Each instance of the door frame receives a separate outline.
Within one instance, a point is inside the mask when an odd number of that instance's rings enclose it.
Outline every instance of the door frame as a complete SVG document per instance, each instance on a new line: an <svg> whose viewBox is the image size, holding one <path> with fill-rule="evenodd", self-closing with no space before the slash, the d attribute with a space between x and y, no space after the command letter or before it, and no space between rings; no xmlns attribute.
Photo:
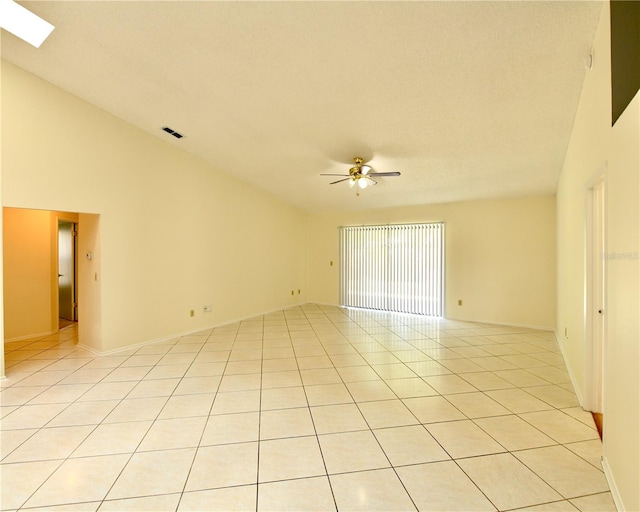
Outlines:
<svg viewBox="0 0 640 512"><path fill-rule="evenodd" d="M604 413L604 395L607 321L606 308L606 257L607 253L606 226L607 183L606 176L606 164L585 184L585 219L584 284L584 360L585 364L584 381L585 385L584 408L589 411L597 413Z"/></svg>

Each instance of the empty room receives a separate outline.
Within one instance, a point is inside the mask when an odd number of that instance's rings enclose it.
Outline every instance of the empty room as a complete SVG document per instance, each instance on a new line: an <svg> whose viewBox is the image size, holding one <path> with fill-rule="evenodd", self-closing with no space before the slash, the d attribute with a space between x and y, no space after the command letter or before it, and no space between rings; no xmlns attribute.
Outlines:
<svg viewBox="0 0 640 512"><path fill-rule="evenodd" d="M147 511L352 511L638 511L640 503L640 3L620 1L361 1L357 2L185 1L1 1L0 6L0 176L2 256L0 464L2 510Z"/></svg>

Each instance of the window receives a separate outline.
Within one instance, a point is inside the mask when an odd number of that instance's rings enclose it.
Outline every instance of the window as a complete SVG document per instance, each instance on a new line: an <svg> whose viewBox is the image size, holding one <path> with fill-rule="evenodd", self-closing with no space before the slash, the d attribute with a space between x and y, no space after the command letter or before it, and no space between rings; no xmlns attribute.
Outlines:
<svg viewBox="0 0 640 512"><path fill-rule="evenodd" d="M341 304L345 306L436 316L442 316L444 312L444 223L346 227L340 227L341 275Z"/></svg>

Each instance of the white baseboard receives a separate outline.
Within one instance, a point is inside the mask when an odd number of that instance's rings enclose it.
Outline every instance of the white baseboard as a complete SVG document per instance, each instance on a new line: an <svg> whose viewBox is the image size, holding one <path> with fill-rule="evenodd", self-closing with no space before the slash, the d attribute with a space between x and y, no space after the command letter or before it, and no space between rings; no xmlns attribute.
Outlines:
<svg viewBox="0 0 640 512"><path fill-rule="evenodd" d="M565 366L569 375L573 388L579 403L582 408L586 410L585 408L584 399L582 394L581 389L578 385L571 367L568 363L568 360L563 343L561 342L557 332L553 331L559 348L564 361Z"/></svg>
<svg viewBox="0 0 640 512"><path fill-rule="evenodd" d="M602 457L602 465L605 475L607 481L617 510L623 512L627 510L625 506L621 497L606 457Z"/></svg>
<svg viewBox="0 0 640 512"><path fill-rule="evenodd" d="M554 331L554 327L527 324L511 323L500 322L493 320L489 321L483 320L473 320L462 318L452 318L446 315L441 318L452 321L467 322L495 325L510 327L522 328L547 331ZM342 306L338 304L327 303L312 301L310 303L322 306L331 306L346 309L367 309L365 308L352 308L348 306ZM405 313L397 313L401 315ZM424 315L416 315L420 317Z"/></svg>
<svg viewBox="0 0 640 512"><path fill-rule="evenodd" d="M78 346L99 356L103 356L114 355L123 352L144 347L145 346L168 341L181 337L190 335L207 330L239 322L260 316L264 316L277 311L285 311L288 309L298 307L307 303L301 302L284 307L273 309L263 312L249 315L244 317L228 320L218 323L200 327L192 330L174 333L170 335L133 344L107 351L99 351L92 347L78 342Z"/></svg>
<svg viewBox="0 0 640 512"><path fill-rule="evenodd" d="M49 336L57 333L59 331L57 330L53 331L51 331L40 333L36 333L23 336L16 337L5 339L4 342L7 343L16 342L30 339L34 338L43 337Z"/></svg>

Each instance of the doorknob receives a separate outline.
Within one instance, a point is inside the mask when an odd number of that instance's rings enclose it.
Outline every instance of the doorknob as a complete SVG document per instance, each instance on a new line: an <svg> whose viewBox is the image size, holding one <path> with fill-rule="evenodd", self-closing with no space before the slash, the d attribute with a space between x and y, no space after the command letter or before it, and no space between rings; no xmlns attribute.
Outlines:
<svg viewBox="0 0 640 512"><path fill-rule="evenodd" d="M598 311L599 314L602 314L603 312L602 308L601 310L600 308Z"/></svg>
<svg viewBox="0 0 640 512"><path fill-rule="evenodd" d="M62 277L63 275L62 274L58 274L58 277Z"/></svg>

